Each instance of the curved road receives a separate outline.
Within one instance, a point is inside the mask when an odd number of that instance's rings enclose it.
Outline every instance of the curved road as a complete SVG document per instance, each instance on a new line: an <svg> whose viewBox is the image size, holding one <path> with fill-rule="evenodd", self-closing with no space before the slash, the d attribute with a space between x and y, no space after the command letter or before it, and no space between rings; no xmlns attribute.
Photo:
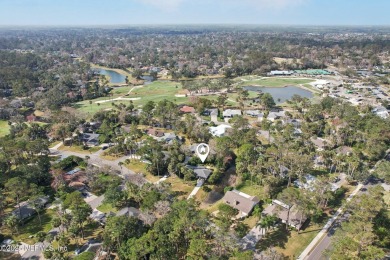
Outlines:
<svg viewBox="0 0 390 260"><path fill-rule="evenodd" d="M86 154L68 151L59 150L57 149L62 145L58 145L50 149L51 154L57 154L67 156L72 156L70 155L77 156L83 158L89 155L88 163L96 166L101 167L106 165L119 172L121 177L134 183L138 185L141 185L148 182L142 175L138 174L131 170L123 166L123 167L119 166L119 162L124 162L129 157L124 156L116 160L111 161L100 157L100 156L103 151L104 150L100 150L94 153L90 154Z"/></svg>

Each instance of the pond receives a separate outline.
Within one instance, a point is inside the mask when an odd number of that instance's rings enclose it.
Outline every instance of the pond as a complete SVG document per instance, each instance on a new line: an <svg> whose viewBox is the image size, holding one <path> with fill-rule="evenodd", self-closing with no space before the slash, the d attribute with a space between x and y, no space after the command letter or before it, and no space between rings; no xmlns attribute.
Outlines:
<svg viewBox="0 0 390 260"><path fill-rule="evenodd" d="M110 83L115 84L122 84L126 83L126 76L123 75L112 70L103 69L99 69L97 70L99 74L107 76L110 78ZM144 80L144 84L146 85L150 84L153 80L153 77L146 75L144 75L140 78Z"/></svg>
<svg viewBox="0 0 390 260"><path fill-rule="evenodd" d="M294 94L298 95L302 97L311 98L313 97L313 93L307 90L297 87L293 86L279 87L269 87L249 86L245 86L244 89L250 91L258 92L269 93L273 96L275 103L278 104L283 103L290 99Z"/></svg>
<svg viewBox="0 0 390 260"><path fill-rule="evenodd" d="M117 71L103 69L99 69L97 70L99 74L107 76L110 78L110 83L115 84L122 84L126 83L126 76L125 76L121 74L116 72Z"/></svg>

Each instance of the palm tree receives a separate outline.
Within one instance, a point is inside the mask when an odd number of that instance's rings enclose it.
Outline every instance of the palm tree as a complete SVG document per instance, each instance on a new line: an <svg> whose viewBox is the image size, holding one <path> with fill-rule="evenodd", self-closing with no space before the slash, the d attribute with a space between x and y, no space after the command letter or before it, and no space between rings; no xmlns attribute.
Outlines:
<svg viewBox="0 0 390 260"><path fill-rule="evenodd" d="M265 229L267 232L268 230L268 229L274 226L277 220L277 217L274 215L267 215L263 217L262 217L260 221L257 225L258 226Z"/></svg>

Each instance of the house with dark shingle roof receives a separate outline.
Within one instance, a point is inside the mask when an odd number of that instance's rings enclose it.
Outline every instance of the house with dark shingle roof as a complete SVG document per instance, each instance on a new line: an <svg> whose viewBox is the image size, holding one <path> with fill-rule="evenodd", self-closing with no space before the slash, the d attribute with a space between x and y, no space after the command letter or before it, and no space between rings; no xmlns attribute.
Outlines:
<svg viewBox="0 0 390 260"><path fill-rule="evenodd" d="M236 209L239 211L238 217L240 218L248 216L252 211L255 206L259 203L259 199L255 196L251 196L245 193L237 191L238 190L231 190L233 191L228 191L223 198L223 201L227 204Z"/></svg>
<svg viewBox="0 0 390 260"><path fill-rule="evenodd" d="M192 170L198 179L202 179L206 180L211 174L212 172L213 171L205 167L199 166L193 166L187 165L188 168Z"/></svg>
<svg viewBox="0 0 390 260"><path fill-rule="evenodd" d="M302 213L304 212L299 211L297 206L295 205L288 205L278 200L272 200L272 204L269 205L263 210L262 215L276 216L277 217L284 223L289 223L287 224L299 230L301 229L302 225L306 222L307 218L308 217Z"/></svg>

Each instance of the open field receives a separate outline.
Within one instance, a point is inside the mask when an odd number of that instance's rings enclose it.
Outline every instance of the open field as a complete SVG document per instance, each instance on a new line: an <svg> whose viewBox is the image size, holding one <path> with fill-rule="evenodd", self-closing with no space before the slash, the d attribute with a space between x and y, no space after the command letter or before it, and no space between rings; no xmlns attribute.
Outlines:
<svg viewBox="0 0 390 260"><path fill-rule="evenodd" d="M312 79L296 78L292 78L270 77L266 77L250 76L246 76L244 77L236 78L235 81L236 81L238 86L244 86L255 85L267 87L277 87L294 86L298 86L301 84L306 84L314 81L316 81Z"/></svg>
<svg viewBox="0 0 390 260"><path fill-rule="evenodd" d="M8 134L9 134L10 125L9 127L8 122L9 121L1 120L0 120L0 137L4 136Z"/></svg>
<svg viewBox="0 0 390 260"><path fill-rule="evenodd" d="M183 104L188 103L191 98L190 96L186 97L182 95L187 92L183 90L181 83L170 81L155 81L150 84L136 87L117 87L112 90L112 96L108 97L101 97L91 101L87 100L79 102L73 105L75 108L91 115L98 111L112 109L112 103L122 103L127 104L131 101L137 107L141 107L149 101L158 102L165 99L176 103L177 104ZM311 86L306 84L315 81L311 79L293 78L265 78L254 76L246 76L235 79L237 85L241 86L256 85L270 87L298 86L303 86L310 91L315 92ZM227 103L228 106L236 106L239 104L236 101L237 93L229 93ZM211 93L200 97L215 101L219 95ZM257 93L249 90L249 98L253 98L256 97ZM183 96L174 96L179 94Z"/></svg>

